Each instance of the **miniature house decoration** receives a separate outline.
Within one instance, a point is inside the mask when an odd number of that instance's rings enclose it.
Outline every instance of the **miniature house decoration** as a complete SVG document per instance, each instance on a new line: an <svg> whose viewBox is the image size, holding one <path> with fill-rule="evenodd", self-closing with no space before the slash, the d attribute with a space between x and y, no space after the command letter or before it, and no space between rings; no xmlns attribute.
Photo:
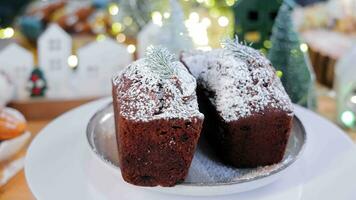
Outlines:
<svg viewBox="0 0 356 200"><path fill-rule="evenodd" d="M4 72L11 82L16 83L15 99L20 100L25 100L31 97L43 97L51 99L64 99L87 98L107 96L111 94L111 79L113 75L128 65L133 61L133 55L127 51L127 46L119 43L109 38L102 40L92 42L80 48L72 56L72 39L65 31L56 24L51 24L38 39L38 68L35 67L34 58L32 53L15 43L9 45L0 51L0 72ZM40 77L40 84L37 80L35 85L32 79L31 72ZM38 94L34 94L34 86L36 90ZM73 63L73 58L75 61L75 66ZM76 66L76 70L72 69ZM46 89L39 91L42 88Z"/></svg>
<svg viewBox="0 0 356 200"><path fill-rule="evenodd" d="M68 88L68 82L72 72L67 63L68 58L71 54L72 50L72 41L70 36L62 29L56 24L51 24L39 38L38 40L38 44L39 66L44 72L47 80L48 88L46 95L49 98L66 98L71 97L72 94Z"/></svg>
<svg viewBox="0 0 356 200"><path fill-rule="evenodd" d="M25 99L29 97L29 93L26 88L28 79L30 76L34 63L33 57L32 53L15 43L11 43L0 52L0 70L5 72L9 77L15 85L15 94L14 99Z"/></svg>
<svg viewBox="0 0 356 200"><path fill-rule="evenodd" d="M76 82L75 86L80 97L90 97L110 95L111 93L111 79L112 75L127 66L127 65L133 61L132 54L128 53L126 46L118 43L111 39L107 38L107 39L100 41L95 41L81 48L77 51L79 63L75 80Z"/></svg>

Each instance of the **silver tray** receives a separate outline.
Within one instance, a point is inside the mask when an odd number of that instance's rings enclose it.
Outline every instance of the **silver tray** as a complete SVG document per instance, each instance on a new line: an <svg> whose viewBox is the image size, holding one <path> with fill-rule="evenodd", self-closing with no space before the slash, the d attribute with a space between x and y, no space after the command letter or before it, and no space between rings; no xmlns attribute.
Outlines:
<svg viewBox="0 0 356 200"><path fill-rule="evenodd" d="M283 159L280 163L268 166L244 169L235 168L225 165L218 160L211 151L207 148L207 144L204 140L200 140L196 151L186 180L179 185L184 186L217 186L230 185L250 182L262 179L279 173L283 171L295 162L300 156L306 142L306 132L301 122L298 117L294 117L293 126L291 134L285 155ZM87 129L87 138L90 146L97 156L101 158L105 163L119 170L118 159L118 154L115 130L114 117L112 103L110 103L94 115L89 122Z"/></svg>

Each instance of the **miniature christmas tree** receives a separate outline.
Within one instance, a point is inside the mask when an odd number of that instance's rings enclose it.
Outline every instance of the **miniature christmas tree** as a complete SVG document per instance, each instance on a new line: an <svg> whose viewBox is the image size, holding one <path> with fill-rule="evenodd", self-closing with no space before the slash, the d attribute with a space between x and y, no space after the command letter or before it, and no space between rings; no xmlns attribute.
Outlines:
<svg viewBox="0 0 356 200"><path fill-rule="evenodd" d="M46 80L43 73L39 68L35 68L32 72L29 81L29 88L31 95L31 97L41 97L45 96L45 92L47 88L47 85Z"/></svg>
<svg viewBox="0 0 356 200"><path fill-rule="evenodd" d="M130 24L131 25L126 27L125 32L127 35L132 36L136 36L136 35L151 19L151 14L154 9L158 7L158 5L162 4L162 1L144 0L129 0L131 1L123 0L116 0L116 1L120 6L120 11L115 20L123 21L123 20L128 18L132 19L132 23Z"/></svg>
<svg viewBox="0 0 356 200"><path fill-rule="evenodd" d="M186 27L184 23L184 14L180 4L177 0L169 0L170 10L170 17L166 19L162 20L162 24L158 25L159 24L150 23L140 32L137 39L139 48L138 53L139 57L143 57L145 51L148 46L152 45L159 46L163 46L167 48L171 52L176 55L178 55L183 51L192 49L193 45L192 39L189 35Z"/></svg>
<svg viewBox="0 0 356 200"><path fill-rule="evenodd" d="M307 49L305 44L301 44L298 35L294 29L291 17L291 13L295 3L291 0L285 0L279 12L274 25L271 39L272 47L269 52L268 56L281 78L283 84L293 103L294 103L310 108L315 108L314 83L314 76L310 68L310 64L308 56L305 53Z"/></svg>
<svg viewBox="0 0 356 200"><path fill-rule="evenodd" d="M165 22L164 23L162 29L162 34L167 34L168 36L164 44L170 51L178 55L182 50L188 50L192 48L193 44L191 39L188 34L186 27L184 24L184 14L182 9L178 1L176 0L170 0L171 13L171 17Z"/></svg>

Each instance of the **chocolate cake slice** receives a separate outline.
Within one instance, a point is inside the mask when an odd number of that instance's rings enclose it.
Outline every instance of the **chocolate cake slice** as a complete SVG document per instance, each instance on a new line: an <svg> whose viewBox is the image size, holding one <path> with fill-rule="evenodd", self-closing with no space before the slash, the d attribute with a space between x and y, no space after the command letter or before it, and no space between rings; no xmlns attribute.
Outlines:
<svg viewBox="0 0 356 200"><path fill-rule="evenodd" d="M131 64L113 78L113 99L119 155L120 167L124 180L135 185L146 186L172 186L183 181L187 175L201 131L204 116L199 112L196 94L196 80L180 62L175 60L173 56L165 49L160 47L154 48L152 47L147 50L146 58L141 59Z"/></svg>
<svg viewBox="0 0 356 200"><path fill-rule="evenodd" d="M254 167L273 164L281 161L284 155L292 124L293 113L292 104L273 68L270 62L259 52L249 47L239 44L237 39L225 41L223 49L218 49L208 52L199 52L199 51L184 53L180 56L182 61L197 80L198 84L197 91L200 111L204 113L205 117L202 134L206 135L220 157L227 163L237 167Z"/></svg>

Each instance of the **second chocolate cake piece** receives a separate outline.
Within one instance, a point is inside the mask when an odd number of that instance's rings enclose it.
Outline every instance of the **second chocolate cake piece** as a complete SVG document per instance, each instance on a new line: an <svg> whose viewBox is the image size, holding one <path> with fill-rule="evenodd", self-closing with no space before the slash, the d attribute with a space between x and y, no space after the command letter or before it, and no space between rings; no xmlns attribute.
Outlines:
<svg viewBox="0 0 356 200"><path fill-rule="evenodd" d="M204 113L205 117L203 132L207 136L211 143L216 149L221 158L226 162L237 167L254 167L273 164L281 161L284 155L291 128L293 115L292 104L273 68L270 62L259 52L249 47L240 44L236 41L229 40L224 44L225 48L215 50L208 52L197 52L183 53L181 57L182 61L196 78L198 83L198 100L200 110Z"/></svg>
<svg viewBox="0 0 356 200"><path fill-rule="evenodd" d="M199 112L198 107L196 93L196 80L180 62L174 60L173 56L165 48L150 48L147 53L147 57L134 62L113 78L113 101L119 152L119 158L122 175L125 181L136 185L147 186L172 186L183 181L187 175L201 131L204 116Z"/></svg>

